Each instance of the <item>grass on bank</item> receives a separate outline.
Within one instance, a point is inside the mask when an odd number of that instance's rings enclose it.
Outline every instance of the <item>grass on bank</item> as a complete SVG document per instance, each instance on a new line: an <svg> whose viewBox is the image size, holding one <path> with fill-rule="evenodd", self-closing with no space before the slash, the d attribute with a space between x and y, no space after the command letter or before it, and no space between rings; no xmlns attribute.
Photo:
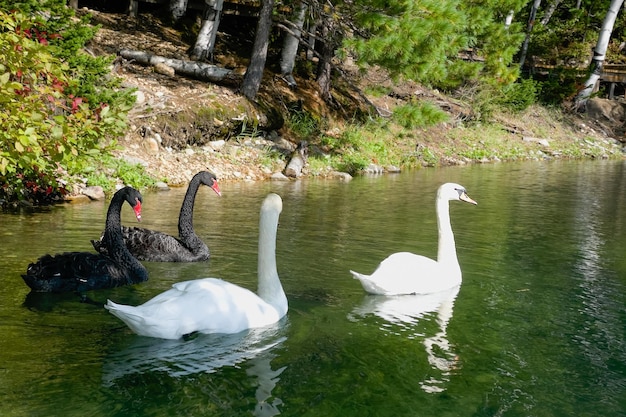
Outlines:
<svg viewBox="0 0 626 417"><path fill-rule="evenodd" d="M464 123L448 119L448 115L438 113L428 106L422 106L427 110L421 114L412 107L409 118L375 118L362 123L354 123L343 126L331 126L326 122L302 112L295 114L287 121L287 128L296 141L307 140L312 149L309 155L309 172L313 175L321 175L334 170L354 174L372 164L384 167L393 166L405 168L446 165L460 163L531 160L553 158L620 158L624 155L619 146L610 140L598 140L594 136L581 133L581 126L558 109L534 105L521 112L502 112L494 114L491 122ZM413 124L410 120L418 120Z"/></svg>

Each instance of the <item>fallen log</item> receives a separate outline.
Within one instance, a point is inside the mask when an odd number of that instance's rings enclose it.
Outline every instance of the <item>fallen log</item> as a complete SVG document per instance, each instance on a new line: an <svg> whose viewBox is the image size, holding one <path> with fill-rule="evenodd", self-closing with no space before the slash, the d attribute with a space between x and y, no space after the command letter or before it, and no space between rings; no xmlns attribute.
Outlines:
<svg viewBox="0 0 626 417"><path fill-rule="evenodd" d="M174 69L176 73L201 80L208 81L220 84L226 84L241 83L242 76L231 70L223 68L207 63L168 58L141 51L124 49L117 52L120 56L128 60L132 60L144 65L151 65L164 64Z"/></svg>

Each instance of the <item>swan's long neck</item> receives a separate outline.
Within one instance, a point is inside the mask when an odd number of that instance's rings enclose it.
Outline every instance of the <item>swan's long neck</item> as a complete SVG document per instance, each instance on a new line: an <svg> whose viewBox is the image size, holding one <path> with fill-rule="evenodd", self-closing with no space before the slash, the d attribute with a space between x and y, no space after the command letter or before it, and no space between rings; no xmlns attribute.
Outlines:
<svg viewBox="0 0 626 417"><path fill-rule="evenodd" d="M258 258L258 289L257 293L259 297L277 309L282 317L287 311L287 299L280 281L277 270L276 261L276 240L279 214L276 210L264 209L261 213L259 229Z"/></svg>
<svg viewBox="0 0 626 417"><path fill-rule="evenodd" d="M121 209L126 197L116 192L108 208L103 241L107 243L109 257L119 264L124 265L130 269L135 271L140 274L145 274L145 269L141 263L130 253L125 244L123 238L121 224Z"/></svg>
<svg viewBox="0 0 626 417"><path fill-rule="evenodd" d="M438 255L437 260L439 264L459 268L456 252L454 236L452 231L449 212L449 201L446 199L438 196L436 209L438 226Z"/></svg>
<svg viewBox="0 0 626 417"><path fill-rule="evenodd" d="M194 243L195 240L199 240L199 238L194 231L193 224L193 212L196 195L200 185L200 179L195 175L190 182L181 207L178 224L179 236L184 243L189 247L189 245Z"/></svg>
<svg viewBox="0 0 626 417"><path fill-rule="evenodd" d="M121 208L125 199L120 194L116 193L113 197L109 205L105 224L104 241L108 243L108 247L109 255L114 259L116 259L123 255L123 247L125 247L122 235L121 226Z"/></svg>

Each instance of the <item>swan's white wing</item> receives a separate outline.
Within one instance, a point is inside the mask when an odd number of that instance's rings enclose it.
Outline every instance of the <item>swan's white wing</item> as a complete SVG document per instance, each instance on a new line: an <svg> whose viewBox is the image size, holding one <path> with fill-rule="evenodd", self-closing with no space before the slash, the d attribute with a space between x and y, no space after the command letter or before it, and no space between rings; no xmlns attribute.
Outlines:
<svg viewBox="0 0 626 417"><path fill-rule="evenodd" d="M142 305L135 307L119 305L109 301L106 308L122 320L136 333L147 336L174 339L196 331L204 333L237 333L246 329L264 326L280 320L277 311L249 290L216 278L207 278L177 283L169 290L156 296Z"/></svg>
<svg viewBox="0 0 626 417"><path fill-rule="evenodd" d="M369 276L357 273L351 271L354 277L360 280L365 290L369 293L383 295L416 294L423 294L441 290L440 286L441 272L441 266L435 261L426 257L407 252L399 252L391 255L381 262L375 271Z"/></svg>

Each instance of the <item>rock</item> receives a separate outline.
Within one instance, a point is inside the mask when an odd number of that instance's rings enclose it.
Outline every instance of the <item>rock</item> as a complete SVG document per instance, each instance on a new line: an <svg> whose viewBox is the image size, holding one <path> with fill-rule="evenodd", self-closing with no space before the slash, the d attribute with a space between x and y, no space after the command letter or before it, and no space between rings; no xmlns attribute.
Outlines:
<svg viewBox="0 0 626 417"><path fill-rule="evenodd" d="M141 105L145 103L145 95L142 91L138 90L133 93L133 94L135 97L135 104L137 105Z"/></svg>
<svg viewBox="0 0 626 417"><path fill-rule="evenodd" d="M105 194L103 188L99 186L89 186L82 189L80 190L81 194L87 197L91 200L95 200L97 201L106 199L105 198Z"/></svg>
<svg viewBox="0 0 626 417"><path fill-rule="evenodd" d="M225 140L217 140L215 141L210 141L208 144L209 147L214 150L217 151L221 150L224 146L225 146L226 142Z"/></svg>
<svg viewBox="0 0 626 417"><path fill-rule="evenodd" d="M363 173L372 174L382 174L384 171L383 167L380 166L375 164L370 164L370 165L363 169Z"/></svg>
<svg viewBox="0 0 626 417"><path fill-rule="evenodd" d="M158 141L154 138L153 137L149 137L144 140L143 145L146 150L149 154L156 155L159 153L159 145Z"/></svg>
<svg viewBox="0 0 626 417"><path fill-rule="evenodd" d="M605 131L613 135L622 136L625 130L626 118L626 105L623 101L603 99L597 97L588 100L586 107L587 116L601 125ZM588 129L594 131L587 126L583 125L580 127L584 130Z"/></svg>
<svg viewBox="0 0 626 417"><path fill-rule="evenodd" d="M522 140L528 142L533 142L538 143L543 146L547 147L551 146L549 144L549 141L546 139L536 138L523 136Z"/></svg>
<svg viewBox="0 0 626 417"><path fill-rule="evenodd" d="M169 191L170 189L170 188L167 183L160 181L155 183L155 189L158 191Z"/></svg>
<svg viewBox="0 0 626 417"><path fill-rule="evenodd" d="M281 172L275 172L275 173L271 175L270 179L273 181L289 181L289 178L286 176Z"/></svg>
<svg viewBox="0 0 626 417"><path fill-rule="evenodd" d="M166 75L167 76L174 77L175 75L175 69L163 63L157 63L154 67L154 71L160 74Z"/></svg>
<svg viewBox="0 0 626 417"><path fill-rule="evenodd" d="M122 159L123 159L130 164L138 164L147 167L149 166L148 162L138 157L136 157L128 155L122 155Z"/></svg>
<svg viewBox="0 0 626 417"><path fill-rule="evenodd" d="M85 195L80 194L78 195L74 195L66 197L66 201L67 201L72 204L82 204L91 202L91 199Z"/></svg>
<svg viewBox="0 0 626 417"><path fill-rule="evenodd" d="M332 175L333 177L346 182L350 181L354 178L348 173L344 172L333 172Z"/></svg>

